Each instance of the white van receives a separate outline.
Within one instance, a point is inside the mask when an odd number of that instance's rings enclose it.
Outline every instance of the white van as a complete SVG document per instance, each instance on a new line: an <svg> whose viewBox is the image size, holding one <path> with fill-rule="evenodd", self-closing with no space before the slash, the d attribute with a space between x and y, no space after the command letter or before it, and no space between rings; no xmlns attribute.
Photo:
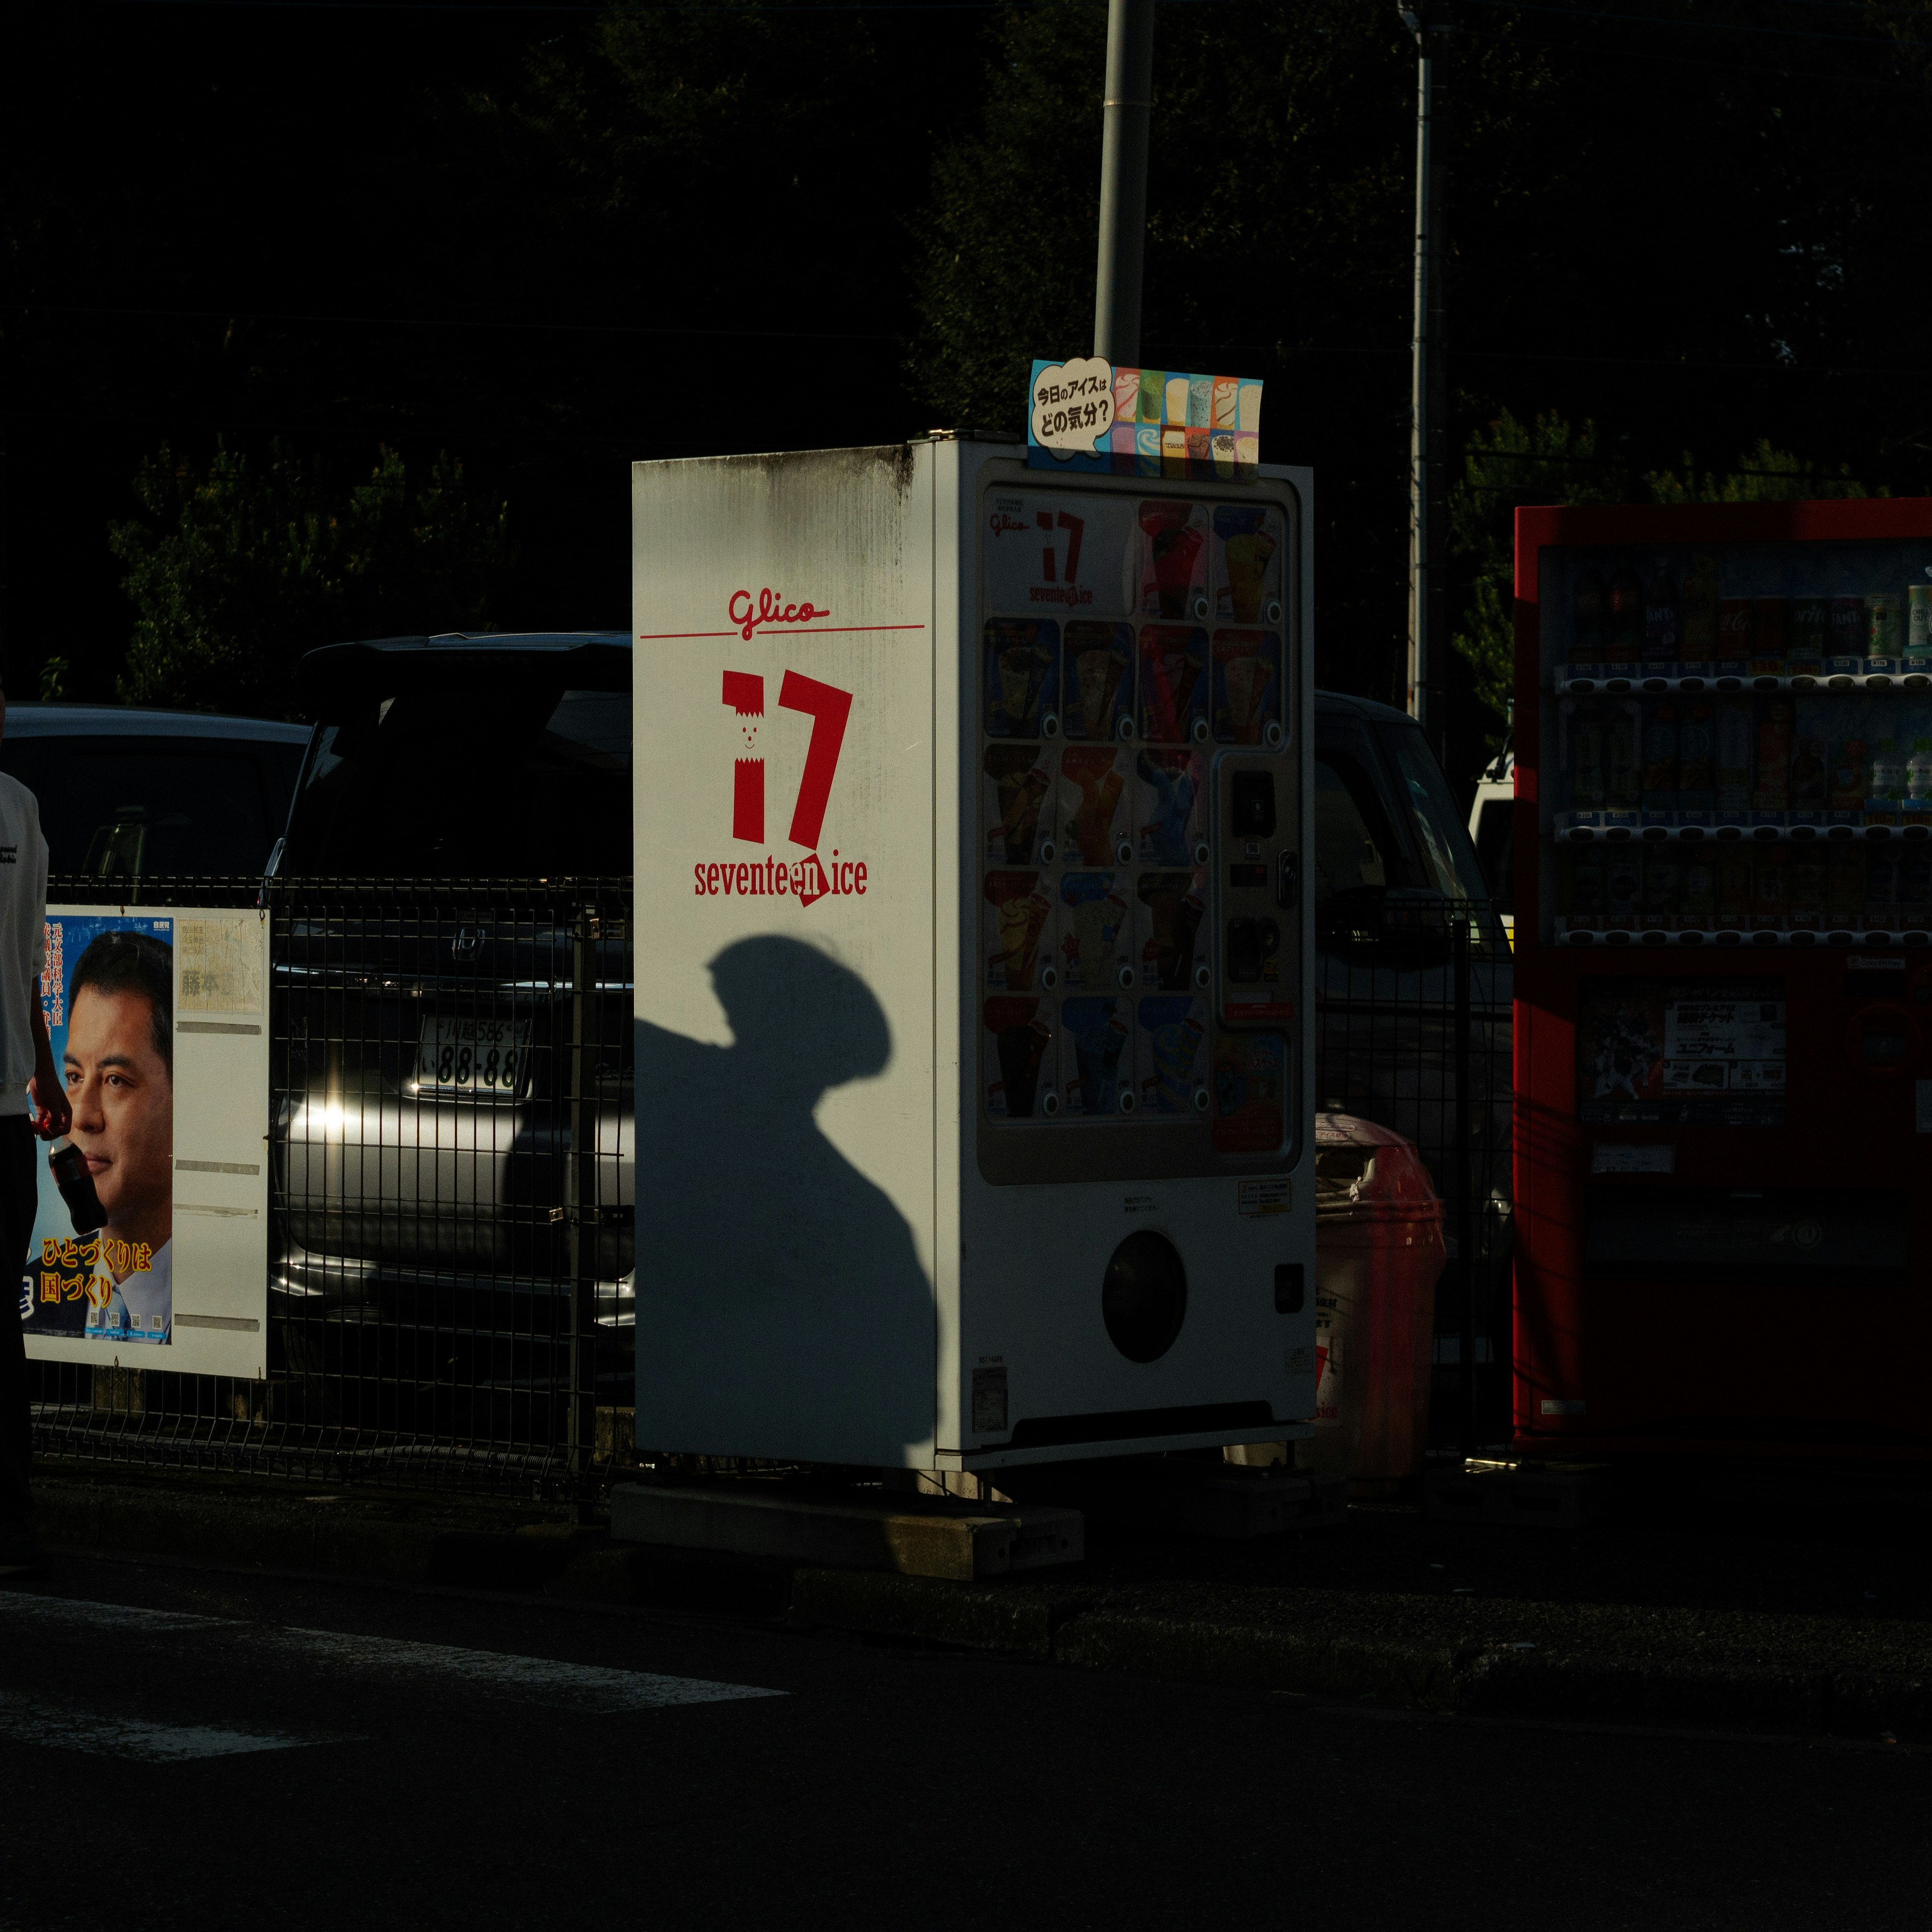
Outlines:
<svg viewBox="0 0 1932 1932"><path fill-rule="evenodd" d="M1513 871L1514 854L1514 770L1513 751L1507 746L1485 769L1478 784L1468 821L1469 835L1495 905L1514 949Z"/></svg>

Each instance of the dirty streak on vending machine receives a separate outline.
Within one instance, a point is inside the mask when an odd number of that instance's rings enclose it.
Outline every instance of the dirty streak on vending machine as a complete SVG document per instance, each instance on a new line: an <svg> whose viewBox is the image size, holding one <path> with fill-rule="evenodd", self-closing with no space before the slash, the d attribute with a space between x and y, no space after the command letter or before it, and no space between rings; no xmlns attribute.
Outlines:
<svg viewBox="0 0 1932 1932"><path fill-rule="evenodd" d="M1590 1453L1932 1455L1932 500L1519 511L1516 526L1517 850L1533 854L1516 923L1516 1430L1523 1447Z"/></svg>
<svg viewBox="0 0 1932 1932"><path fill-rule="evenodd" d="M1054 474L1006 442L941 436L898 446L637 464L634 472L638 1165L638 1441L653 1448L862 1466L956 1469L1300 1436L1314 1411L1312 1150L1303 844L1310 808L1308 472L1270 467L1248 482Z"/></svg>

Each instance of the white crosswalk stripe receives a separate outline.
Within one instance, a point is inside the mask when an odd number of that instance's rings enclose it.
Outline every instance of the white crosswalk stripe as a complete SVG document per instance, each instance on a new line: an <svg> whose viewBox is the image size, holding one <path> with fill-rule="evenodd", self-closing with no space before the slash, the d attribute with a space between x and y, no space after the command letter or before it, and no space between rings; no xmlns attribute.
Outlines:
<svg viewBox="0 0 1932 1932"><path fill-rule="evenodd" d="M160 1632L233 1626L236 1620L197 1614L160 1611L136 1606L10 1592L0 1592L0 1621L15 1625L38 1625L50 1632L64 1628Z"/></svg>
<svg viewBox="0 0 1932 1932"><path fill-rule="evenodd" d="M207 1726L167 1724L88 1710L8 1692L0 1692L0 1738L102 1756L147 1762L169 1762L286 1749L350 1740L320 1736L302 1736Z"/></svg>
<svg viewBox="0 0 1932 1932"><path fill-rule="evenodd" d="M458 1686L522 1702L604 1714L786 1695L768 1688L446 1645L42 1595L0 1592L0 1631L11 1628L20 1635L10 1652L16 1658L63 1639L110 1634L145 1643L208 1637L329 1676ZM344 1741L237 1726L170 1724L89 1710L0 1690L0 1737L116 1757L165 1762Z"/></svg>
<svg viewBox="0 0 1932 1932"><path fill-rule="evenodd" d="M361 1676L454 1680L526 1701L604 1713L780 1696L783 1692L752 1687L405 1640L288 1627L257 1626L249 1631L250 1644L309 1658L334 1670Z"/></svg>

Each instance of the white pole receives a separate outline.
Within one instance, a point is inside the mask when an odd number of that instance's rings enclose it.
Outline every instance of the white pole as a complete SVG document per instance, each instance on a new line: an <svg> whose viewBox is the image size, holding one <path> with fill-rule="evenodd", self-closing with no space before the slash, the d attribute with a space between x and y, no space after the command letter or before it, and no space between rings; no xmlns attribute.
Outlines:
<svg viewBox="0 0 1932 1932"><path fill-rule="evenodd" d="M1429 489L1431 285L1430 184L1432 67L1427 35L1413 13L1405 8L1404 18L1416 29L1418 50L1417 105L1416 232L1414 266L1410 484L1410 598L1406 710L1427 728L1427 692L1430 681L1430 583L1437 533L1432 527Z"/></svg>

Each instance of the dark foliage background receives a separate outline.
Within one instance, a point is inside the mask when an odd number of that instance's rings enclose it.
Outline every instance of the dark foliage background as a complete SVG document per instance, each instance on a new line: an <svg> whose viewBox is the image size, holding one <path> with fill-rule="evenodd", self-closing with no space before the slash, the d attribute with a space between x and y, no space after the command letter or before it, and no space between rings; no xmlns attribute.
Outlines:
<svg viewBox="0 0 1932 1932"><path fill-rule="evenodd" d="M73 3L8 10L0 33L7 664L16 696L52 675L69 696L285 707L286 662L330 622L621 626L628 602L626 464L634 458L892 439L941 423L1012 427L1026 359L1088 345L1105 7L797 4L236 5ZM1453 234L1452 376L1468 469L1457 505L1464 634L1479 641L1514 501L1648 492L1646 477L1734 478L1792 458L1848 488L1925 490L1932 424L1920 205L1932 0L1461 0L1444 100ZM1400 674L1404 587L1414 50L1390 0L1168 0L1158 15L1146 359L1266 376L1265 453L1316 466L1318 676L1328 684L1389 696ZM363 543L352 595L277 602L284 562L348 542L329 533L390 462L442 493L398 536ZM222 453L249 465L247 554L197 579L167 547ZM1450 764L1466 778L1498 726L1472 664L1451 724ZM300 476L299 504L275 514L273 478Z"/></svg>

